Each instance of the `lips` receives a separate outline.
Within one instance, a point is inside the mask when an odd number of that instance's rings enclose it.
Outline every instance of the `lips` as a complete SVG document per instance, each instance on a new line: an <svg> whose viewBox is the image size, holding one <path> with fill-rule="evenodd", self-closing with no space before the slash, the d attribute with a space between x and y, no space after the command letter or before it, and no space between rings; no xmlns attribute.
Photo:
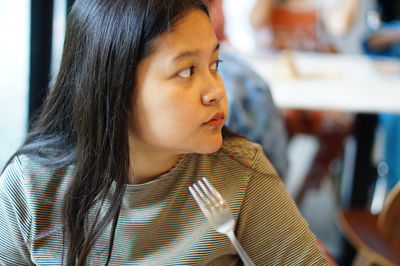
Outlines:
<svg viewBox="0 0 400 266"><path fill-rule="evenodd" d="M224 124L225 120L225 116L223 112L219 112L215 114L210 120L203 124L210 126L220 126Z"/></svg>

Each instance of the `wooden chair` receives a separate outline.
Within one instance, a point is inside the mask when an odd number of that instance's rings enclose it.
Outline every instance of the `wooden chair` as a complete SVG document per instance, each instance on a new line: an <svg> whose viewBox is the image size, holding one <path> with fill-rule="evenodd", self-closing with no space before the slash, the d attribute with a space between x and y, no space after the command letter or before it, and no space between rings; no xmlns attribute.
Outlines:
<svg viewBox="0 0 400 266"><path fill-rule="evenodd" d="M339 211L338 221L346 237L357 250L358 254L356 259L353 264L356 265L376 265L389 266L400 265L400 184L397 184L393 190L388 195L385 201L382 211L377 215L372 214L364 209L347 209Z"/></svg>

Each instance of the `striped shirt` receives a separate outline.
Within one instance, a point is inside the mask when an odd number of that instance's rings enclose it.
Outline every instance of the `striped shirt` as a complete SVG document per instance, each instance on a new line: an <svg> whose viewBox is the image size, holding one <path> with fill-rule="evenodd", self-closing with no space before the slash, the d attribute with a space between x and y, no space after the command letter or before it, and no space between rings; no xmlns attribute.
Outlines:
<svg viewBox="0 0 400 266"><path fill-rule="evenodd" d="M236 220L235 234L256 265L327 265L326 261L316 245L315 238L304 221L277 174L263 154L260 146L238 137L226 138L222 147L218 152L206 155L196 154L187 154L167 173L147 183L127 186L117 227L110 265L241 265L240 259L226 236L215 231L208 223L188 191L188 186L203 176L207 177L227 201ZM7 167L0 178L0 265L61 265L63 250L63 237L61 207L64 194L74 173L74 166L61 170L51 170L25 156L17 156ZM89 256L88 265L104 265L107 255L109 231L106 231L96 243ZM110 205L107 199L103 209Z"/></svg>

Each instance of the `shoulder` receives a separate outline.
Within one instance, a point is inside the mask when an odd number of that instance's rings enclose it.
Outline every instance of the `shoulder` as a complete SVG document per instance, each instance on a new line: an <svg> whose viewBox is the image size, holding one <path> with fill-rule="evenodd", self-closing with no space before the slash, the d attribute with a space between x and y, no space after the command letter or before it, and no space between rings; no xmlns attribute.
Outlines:
<svg viewBox="0 0 400 266"><path fill-rule="evenodd" d="M226 137L225 136L221 150L223 150L228 151L250 159L254 157L257 153L258 153L263 150L262 149L260 145L245 138L239 135L230 135Z"/></svg>
<svg viewBox="0 0 400 266"><path fill-rule="evenodd" d="M231 136L224 138L223 148L218 152L242 165L244 167L250 170L250 174L252 172L264 173L270 175L277 175L275 170L269 161L266 157L261 146L260 145L245 138L240 136Z"/></svg>
<svg viewBox="0 0 400 266"><path fill-rule="evenodd" d="M71 168L56 169L45 165L39 161L25 155L17 155L9 162L1 175L1 190L6 192L11 196L21 194L26 194L30 196L43 196L48 192L50 188L57 189L61 186L65 186L65 183L70 175Z"/></svg>
<svg viewBox="0 0 400 266"><path fill-rule="evenodd" d="M227 183L236 185L242 181L244 186L252 176L260 175L265 176L271 174L277 176L276 172L266 157L260 145L255 143L240 136L228 133L224 135L223 145L217 152L210 154L193 154L188 157L179 169L181 175L198 176L206 176L211 179L215 178L222 186L227 187Z"/></svg>
<svg viewBox="0 0 400 266"><path fill-rule="evenodd" d="M25 182L24 179L25 179L22 167L22 163L19 157L18 156L14 156L8 163L5 168L3 172L1 173L0 182L0 190L2 195L7 195L14 194L18 191L22 190L22 186L23 187Z"/></svg>
<svg viewBox="0 0 400 266"><path fill-rule="evenodd" d="M62 170L59 168L55 168L47 165L43 163L40 159L36 159L26 155L22 154L21 155L17 155L12 158L4 170L4 174L9 173L7 174L22 176L26 179L32 179L32 177L41 181L43 181L48 178L61 171L64 172L70 168L62 168Z"/></svg>

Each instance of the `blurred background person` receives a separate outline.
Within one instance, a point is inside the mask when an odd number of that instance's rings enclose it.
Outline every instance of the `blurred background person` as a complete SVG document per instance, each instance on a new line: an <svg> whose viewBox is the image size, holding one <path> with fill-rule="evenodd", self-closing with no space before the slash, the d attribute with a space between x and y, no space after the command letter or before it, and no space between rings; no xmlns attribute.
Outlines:
<svg viewBox="0 0 400 266"><path fill-rule="evenodd" d="M280 111L277 107L273 99L268 83L261 77L242 59L237 54L241 54L227 36L225 27L224 0L210 0L210 13L216 35L222 43L220 50L220 57L223 61L219 69L219 72L224 82L228 98L230 116L227 122L228 127L238 133L260 144L263 148L265 153L283 180L287 183L288 166L287 131ZM323 241L317 241L320 248L328 258L330 265L336 265L334 259L327 250L324 245Z"/></svg>
<svg viewBox="0 0 400 266"><path fill-rule="evenodd" d="M223 11L223 0L210 0L210 13L213 24L218 40L223 43L220 49L220 57L223 62L219 68L219 72L224 82L227 93L230 113L227 123L228 127L238 133L260 144L268 158L279 174L281 178L285 179L288 171L287 150L287 135L281 115L273 99L267 82L260 77L246 62L239 57L235 55L235 51L229 47L229 41L225 33L225 17Z"/></svg>
<svg viewBox="0 0 400 266"><path fill-rule="evenodd" d="M376 14L378 23L375 29L372 29L365 39L362 46L366 54L371 56L386 57L400 59L400 1L396 0L376 0ZM387 174L386 172L387 191L390 191L400 180L400 116L393 114L379 114L379 126L382 130L384 136L383 151L383 156L382 160L386 167ZM400 71L394 71L388 64L386 68L384 64L381 70L390 75L400 75Z"/></svg>
<svg viewBox="0 0 400 266"><path fill-rule="evenodd" d="M379 24L375 26L378 27L371 30L363 44L364 51L369 55L378 56L384 56L389 57L400 58L400 1L390 0L376 0L376 6L377 14L376 14Z"/></svg>
<svg viewBox="0 0 400 266"><path fill-rule="evenodd" d="M250 19L253 26L257 31L258 46L265 46L264 49L283 50L294 50L331 53L337 50L322 31L331 30L334 35L345 35L349 30L353 22L357 8L357 0L338 0L333 3L315 0L257 0L252 11ZM291 109L286 109L282 111L289 138L299 134L306 134L314 136L318 142L318 147L310 168L295 197L297 202L301 203L307 189L319 186L322 180L329 175L330 167L333 161L341 156L346 138L351 131L352 120L351 116L344 112L322 110L314 111ZM292 53L283 53L294 78L301 78L298 71L293 63Z"/></svg>

